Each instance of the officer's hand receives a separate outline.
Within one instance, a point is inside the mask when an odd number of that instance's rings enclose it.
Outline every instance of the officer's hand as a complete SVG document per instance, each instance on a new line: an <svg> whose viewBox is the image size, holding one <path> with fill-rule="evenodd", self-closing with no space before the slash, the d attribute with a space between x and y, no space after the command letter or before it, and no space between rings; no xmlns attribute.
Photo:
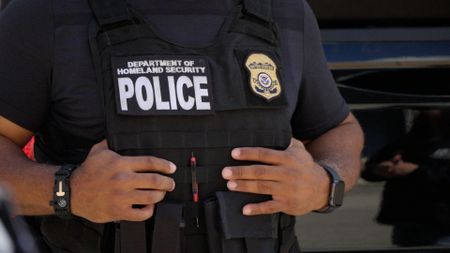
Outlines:
<svg viewBox="0 0 450 253"><path fill-rule="evenodd" d="M109 222L118 220L141 221L148 219L153 215L154 208L154 204L160 201L164 198L166 192L174 190L175 182L170 178L154 172L169 174L174 173L176 168L174 164L166 160L150 156L134 157L121 156L114 152L108 149L106 141L103 141L92 148L87 158L83 164L73 172L71 179L71 186L72 198L71 202L73 214L83 217L93 222L100 223ZM141 208L134 208L131 206L136 204L144 206Z"/></svg>
<svg viewBox="0 0 450 253"><path fill-rule="evenodd" d="M315 163L310 155L306 150L302 142L292 139L291 144L285 151L280 151L263 148L237 148L232 151L232 157L237 160L254 161L266 165L255 165L228 167L223 169L222 174L225 179L229 180L227 185L229 190L243 192L272 195L272 200L260 203L248 204L243 208L244 215L250 215L267 214L279 212L283 212L292 215L302 215L312 211L317 210L326 206L328 200L330 185L330 180L325 170Z"/></svg>

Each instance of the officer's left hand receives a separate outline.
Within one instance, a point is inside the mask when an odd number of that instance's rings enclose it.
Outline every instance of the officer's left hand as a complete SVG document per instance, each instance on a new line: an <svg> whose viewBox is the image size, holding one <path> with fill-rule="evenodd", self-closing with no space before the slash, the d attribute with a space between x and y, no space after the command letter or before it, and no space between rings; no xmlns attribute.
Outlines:
<svg viewBox="0 0 450 253"><path fill-rule="evenodd" d="M305 148L302 142L292 139L291 144L285 151L272 150L265 148L237 148L232 151L232 157L237 160L246 161L254 161L265 165L257 165L226 167L222 172L222 176L229 181L227 185L229 190L243 192L272 195L272 200L260 203L247 204L243 209L244 215L250 215L267 214L279 212L283 212L292 215L302 215L323 208L327 204L330 186L330 180L325 170L315 163L312 157Z"/></svg>

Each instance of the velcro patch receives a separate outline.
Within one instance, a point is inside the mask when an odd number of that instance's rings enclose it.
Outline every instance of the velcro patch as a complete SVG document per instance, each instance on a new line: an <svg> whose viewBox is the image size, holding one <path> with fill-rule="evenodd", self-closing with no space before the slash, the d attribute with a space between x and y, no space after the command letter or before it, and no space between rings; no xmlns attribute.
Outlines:
<svg viewBox="0 0 450 253"><path fill-rule="evenodd" d="M137 56L113 57L112 62L115 91L117 113L123 115L137 115L141 116L152 115L198 115L211 114L214 112L213 105L213 97L210 73L206 57L196 56L190 56L150 55L148 56Z"/></svg>

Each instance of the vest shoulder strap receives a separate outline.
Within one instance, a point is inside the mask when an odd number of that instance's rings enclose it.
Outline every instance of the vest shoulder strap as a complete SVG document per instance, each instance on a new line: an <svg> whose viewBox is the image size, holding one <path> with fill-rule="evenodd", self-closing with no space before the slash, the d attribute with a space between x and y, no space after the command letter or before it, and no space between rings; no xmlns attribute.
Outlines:
<svg viewBox="0 0 450 253"><path fill-rule="evenodd" d="M273 21L272 14L272 1L270 0L243 0L243 2L244 10L248 13L261 19L267 22L271 22Z"/></svg>
<svg viewBox="0 0 450 253"><path fill-rule="evenodd" d="M133 17L129 11L126 0L89 0L90 6L99 25L103 28L107 28L113 26L117 24L128 23L133 23Z"/></svg>

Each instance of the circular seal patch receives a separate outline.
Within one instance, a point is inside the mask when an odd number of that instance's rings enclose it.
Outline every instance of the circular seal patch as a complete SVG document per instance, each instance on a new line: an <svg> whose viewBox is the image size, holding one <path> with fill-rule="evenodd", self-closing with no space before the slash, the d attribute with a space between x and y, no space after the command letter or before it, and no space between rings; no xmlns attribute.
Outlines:
<svg viewBox="0 0 450 253"><path fill-rule="evenodd" d="M246 69L250 72L249 78L249 82L251 89L253 93L270 101L277 97L281 94L281 85L278 78L277 73L277 66L271 58L265 54L261 53L254 53L249 55L245 63Z"/></svg>

